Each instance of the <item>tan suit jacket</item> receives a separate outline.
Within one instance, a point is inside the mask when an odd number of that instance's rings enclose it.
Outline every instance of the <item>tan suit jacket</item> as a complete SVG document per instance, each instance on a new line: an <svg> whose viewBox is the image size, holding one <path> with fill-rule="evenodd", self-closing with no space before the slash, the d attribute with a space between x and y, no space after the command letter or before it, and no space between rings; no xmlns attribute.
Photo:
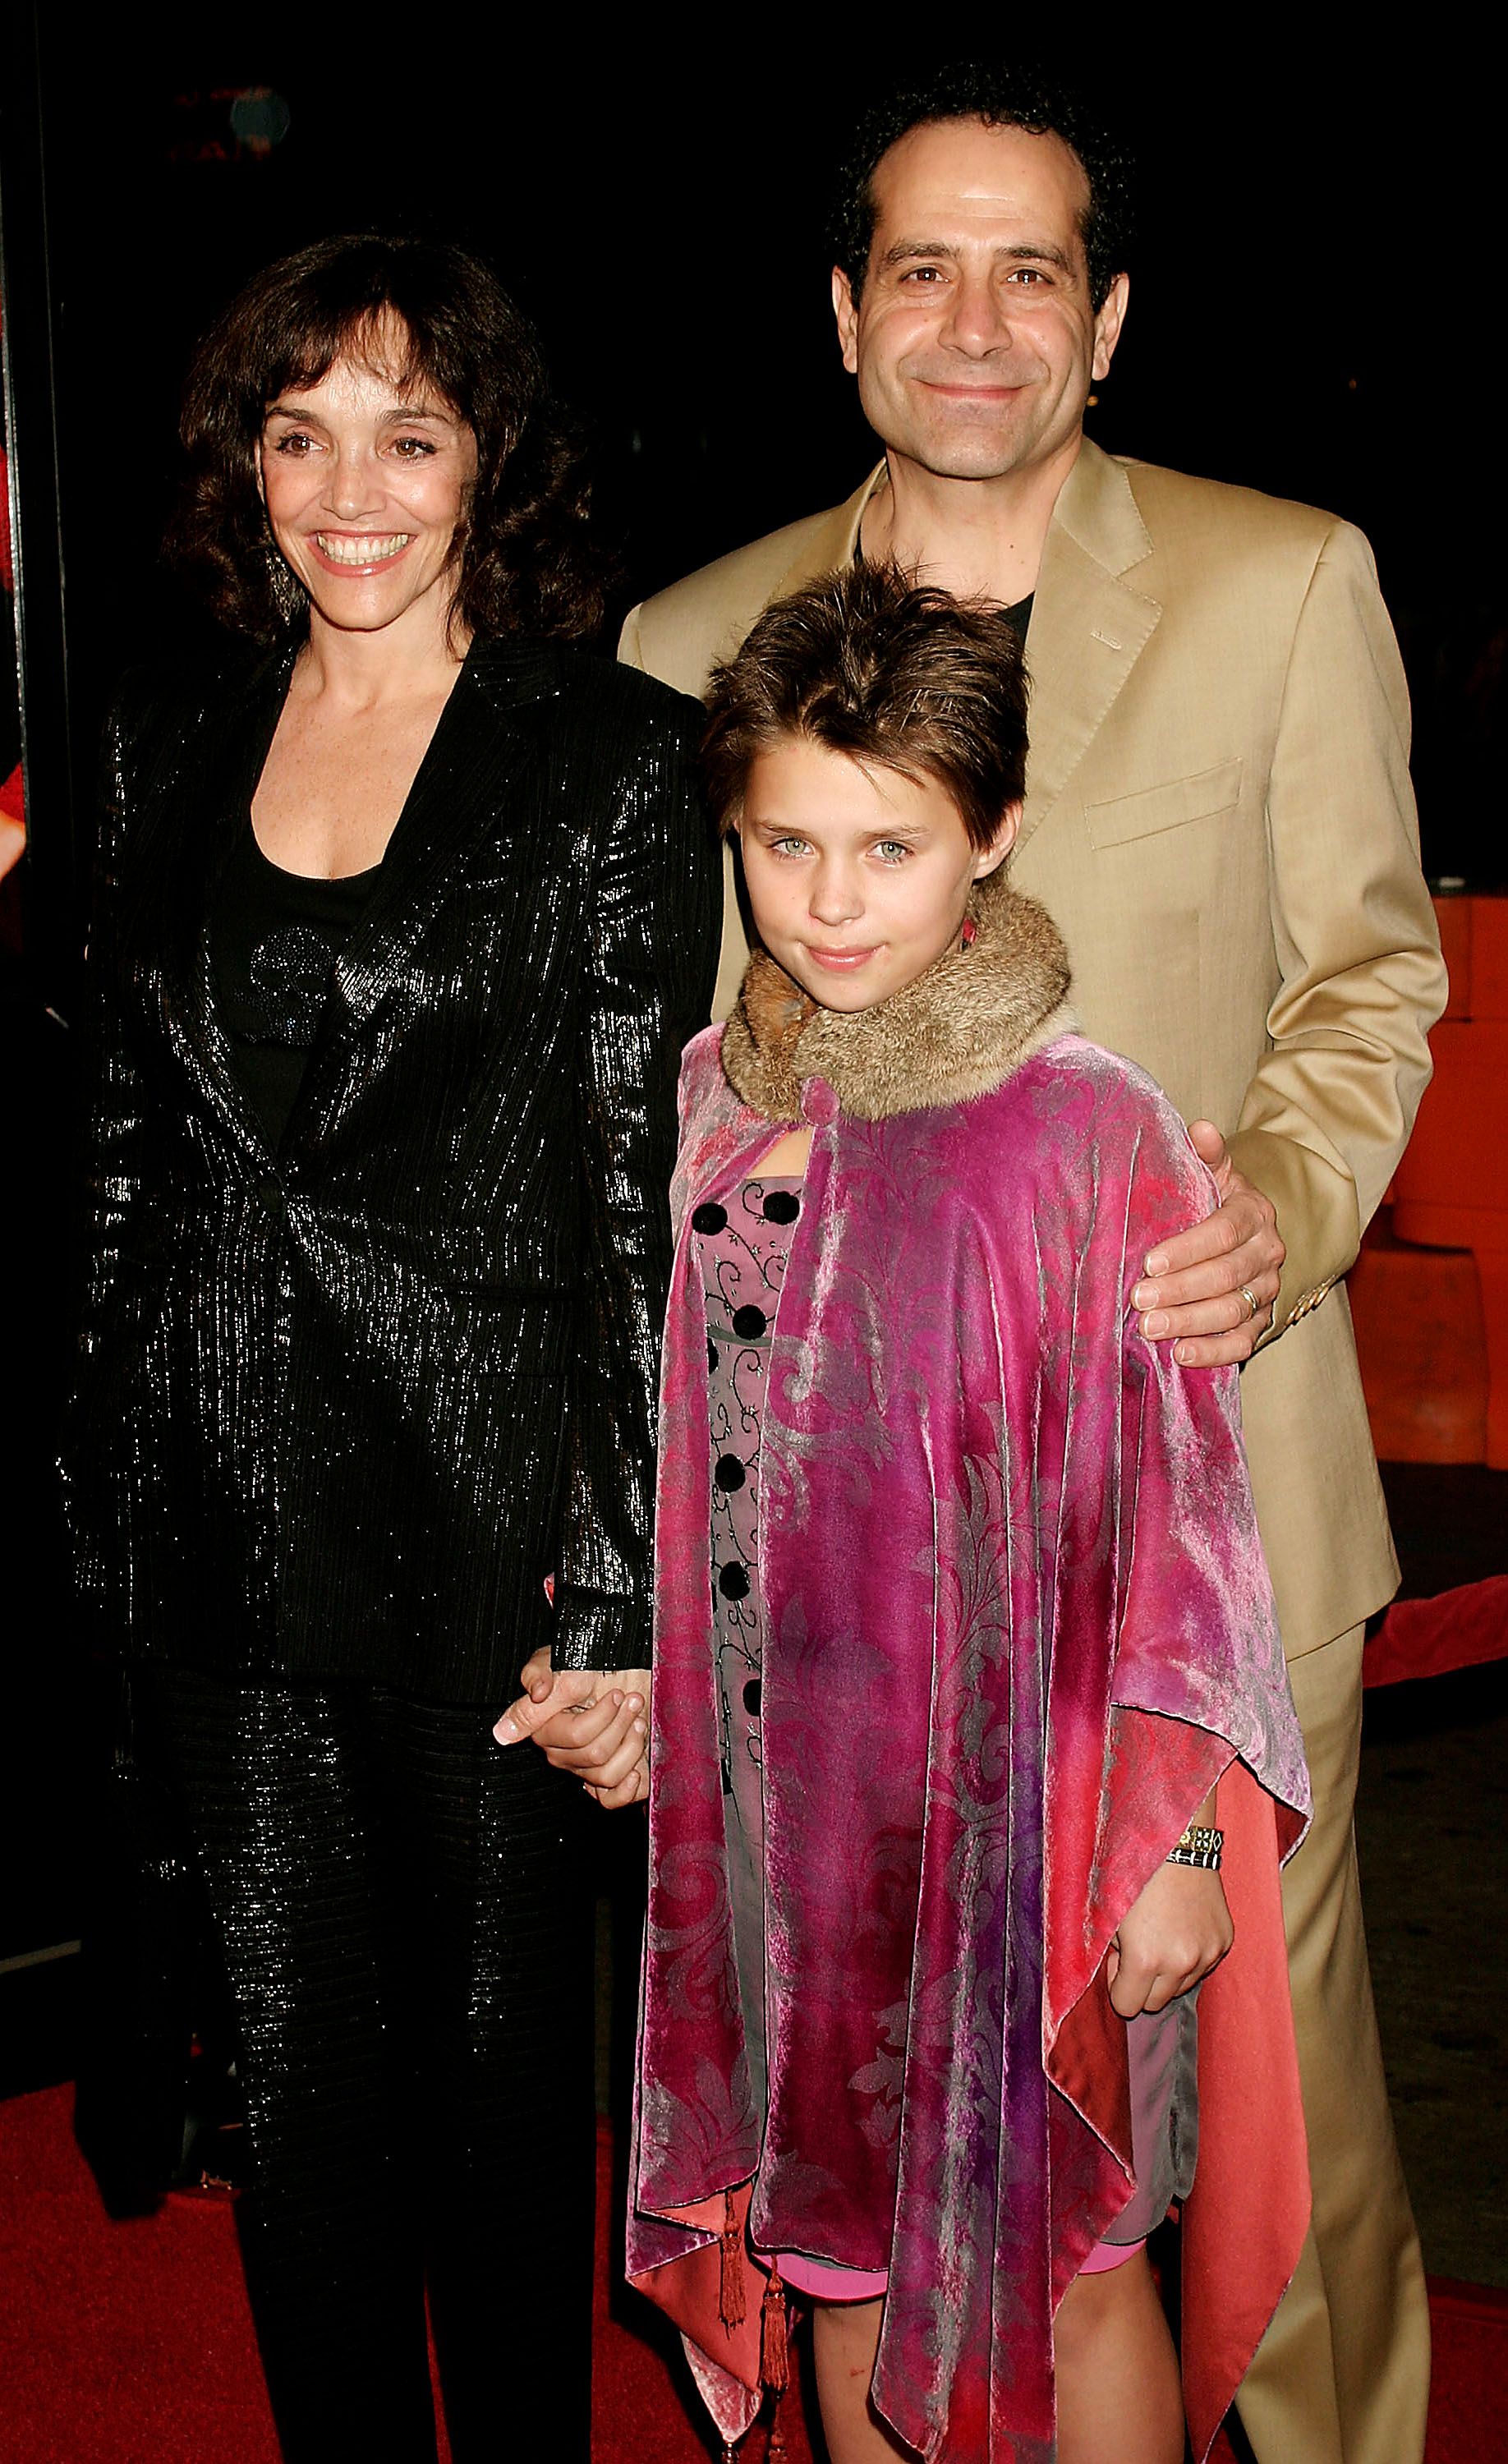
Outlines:
<svg viewBox="0 0 1508 2464"><path fill-rule="evenodd" d="M1066 936L1085 1031L1147 1067L1188 1118L1207 1116L1226 1130L1235 1161L1274 1201L1288 1255L1272 1331L1242 1375L1243 1417L1257 1508L1290 1658L1318 1648L1384 1604L1398 1579L1341 1279L1398 1161L1430 1070L1426 1032L1443 1005L1446 979L1417 852L1405 682L1366 542L1352 527L1306 507L1109 456L1086 440L1054 510L1026 642L1033 687L1028 792L1013 878L1045 901ZM738 550L645 603L627 619L620 655L692 695L771 600L854 557L861 513L885 466L845 503ZM742 966L742 934L732 899L719 1001L729 1005Z"/></svg>

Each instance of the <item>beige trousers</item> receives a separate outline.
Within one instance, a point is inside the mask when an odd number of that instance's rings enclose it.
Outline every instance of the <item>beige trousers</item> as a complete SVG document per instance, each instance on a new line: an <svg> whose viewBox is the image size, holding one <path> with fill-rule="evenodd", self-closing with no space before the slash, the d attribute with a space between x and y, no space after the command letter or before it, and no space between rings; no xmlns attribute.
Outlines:
<svg viewBox="0 0 1508 2464"><path fill-rule="evenodd" d="M1238 2393L1237 2409L1259 2464L1421 2464L1429 2387L1430 2332L1422 2259L1394 2139L1370 1988L1352 1828L1360 1744L1362 1628L1289 1663L1293 1691L1309 1758L1316 1811L1311 1832L1285 1870L1283 1888L1296 2029L1313 2185L1313 2221L1294 2277Z"/></svg>

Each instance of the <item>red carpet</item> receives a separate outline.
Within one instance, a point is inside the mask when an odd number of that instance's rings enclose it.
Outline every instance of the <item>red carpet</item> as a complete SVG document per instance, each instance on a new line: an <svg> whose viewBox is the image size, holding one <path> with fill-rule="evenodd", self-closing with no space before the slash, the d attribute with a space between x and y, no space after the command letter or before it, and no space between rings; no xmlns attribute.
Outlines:
<svg viewBox="0 0 1508 2464"><path fill-rule="evenodd" d="M229 2206L223 2199L174 2197L153 2217L114 2224L107 2220L71 2134L72 2090L58 2089L0 2103L0 2456L5 2464L280 2464L258 2368ZM599 2240L594 2379L595 2464L707 2464L710 2452L674 2340L646 2302L622 2287L614 2301L644 2326L638 2333L608 2317L607 2234L609 2150L604 2134L600 2158ZM795 2387L781 2409L789 2464L813 2464ZM763 2464L763 2432L748 2442L749 2464Z"/></svg>
<svg viewBox="0 0 1508 2464"><path fill-rule="evenodd" d="M226 2203L175 2197L156 2217L117 2225L107 2221L71 2137L71 2090L60 2089L0 2103L0 2453L8 2464L279 2464L260 2380ZM649 2308L625 2292L620 2298L633 2327L608 2317L605 2217L599 2238L594 2455L597 2464L706 2464L710 2450L687 2397L688 2381ZM1490 2464L1508 2455L1508 2294L1436 2278L1431 2285L1436 2369L1426 2464ZM813 2464L797 2387L782 2408L789 2464ZM763 2464L763 2434L746 2445L747 2464ZM609 2157L604 2137L600 2168L604 2188Z"/></svg>
<svg viewBox="0 0 1508 2464"><path fill-rule="evenodd" d="M1402 1601L1391 1606L1364 1650L1364 1683L1369 1686L1434 1676L1508 1657L1508 1575L1497 1575L1426 1598Z"/></svg>

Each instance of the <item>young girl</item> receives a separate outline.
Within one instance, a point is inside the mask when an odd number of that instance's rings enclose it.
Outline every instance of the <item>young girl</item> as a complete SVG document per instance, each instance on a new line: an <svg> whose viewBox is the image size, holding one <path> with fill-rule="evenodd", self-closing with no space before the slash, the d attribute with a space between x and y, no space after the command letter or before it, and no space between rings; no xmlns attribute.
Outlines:
<svg viewBox="0 0 1508 2464"><path fill-rule="evenodd" d="M955 2464L1181 2464L1185 2406L1144 2237L1184 2199L1184 2386L1201 2457L1298 2255L1307 2205L1276 1870L1303 1829L1306 1779L1247 1486L1234 1373L1186 1372L1141 1337L1129 1297L1147 1246L1210 1210L1210 1182L1166 1100L1140 1071L1075 1032L1063 945L1044 912L1006 883L1026 755L1021 659L1006 621L862 565L771 608L714 683L704 765L715 811L737 833L758 941L733 1018L687 1050L662 1405L648 1920L629 2270L687 2327L693 2366L727 2441L754 2418L760 2303L744 2282L745 2251L813 2304L818 2393L833 2464L885 2464L914 2452ZM635 1699L581 1714L577 1768L631 1737ZM1194 2010L1193 1990L1232 1947L1214 1790L1239 1947Z"/></svg>

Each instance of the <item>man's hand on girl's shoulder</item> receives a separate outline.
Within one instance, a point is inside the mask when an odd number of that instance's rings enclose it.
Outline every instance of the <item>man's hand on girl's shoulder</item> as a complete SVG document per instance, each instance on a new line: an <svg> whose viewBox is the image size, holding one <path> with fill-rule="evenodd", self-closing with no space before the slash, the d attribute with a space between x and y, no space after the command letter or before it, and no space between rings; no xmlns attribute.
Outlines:
<svg viewBox="0 0 1508 2464"><path fill-rule="evenodd" d="M1204 1221L1164 1242L1146 1256L1144 1279L1132 1290L1131 1303L1141 1313L1141 1331L1150 1342L1172 1342L1181 1366L1231 1365L1244 1362L1270 1327L1285 1253L1272 1202L1233 1164L1223 1135L1213 1124L1197 1120L1190 1125L1190 1138L1215 1179L1220 1204Z"/></svg>

